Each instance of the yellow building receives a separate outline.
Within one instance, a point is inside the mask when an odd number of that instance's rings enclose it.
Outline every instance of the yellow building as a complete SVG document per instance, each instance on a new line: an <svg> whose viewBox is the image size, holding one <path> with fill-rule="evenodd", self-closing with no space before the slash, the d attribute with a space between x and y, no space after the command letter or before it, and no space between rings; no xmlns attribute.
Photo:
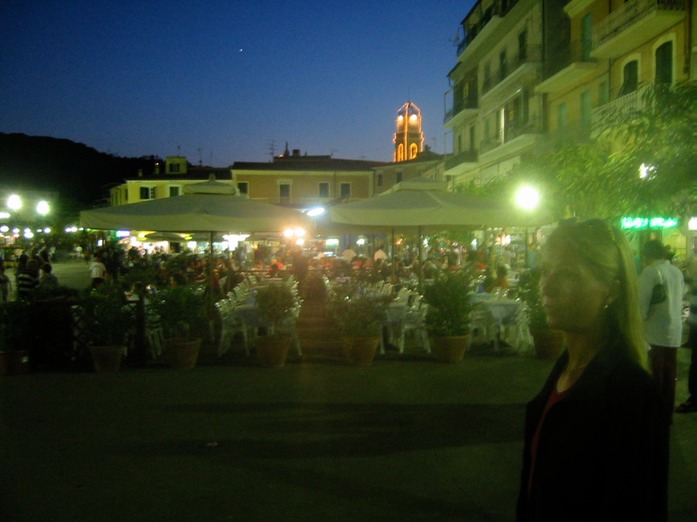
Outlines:
<svg viewBox="0 0 697 522"><path fill-rule="evenodd" d="M152 175L144 175L141 171L134 177L125 179L124 182L110 189L111 206L115 206L162 198L177 196L182 194L184 185L208 180L213 173L218 181L231 181L232 177L230 168L217 168L201 166L190 166L185 157L179 156L166 157L164 165L156 165Z"/></svg>
<svg viewBox="0 0 697 522"><path fill-rule="evenodd" d="M459 44L457 62L448 75L452 87L446 94L445 127L452 130L452 156L446 160L445 176L458 182L485 183L508 173L530 151L538 147L544 136L544 98L535 92L536 85L542 81L548 63L554 59L568 39L568 24L563 16L561 0L479 0L462 21L463 36Z"/></svg>
<svg viewBox="0 0 697 522"><path fill-rule="evenodd" d="M688 79L690 70L689 3L685 0L630 0L626 2L619 0L572 0L563 7L570 24L570 47L567 59L555 64L556 70L537 86L536 91L546 96L549 117L548 126L552 135L589 135L599 110L612 107L639 108L642 89L654 83L672 84Z"/></svg>
<svg viewBox="0 0 697 522"><path fill-rule="evenodd" d="M285 153L273 158L272 162L235 162L231 169L234 182L240 192L250 198L280 205L304 208L327 204L333 201L342 200L362 199L374 196L375 174L373 169L386 163L363 160L337 159L328 155L310 156L297 149L290 152L286 149Z"/></svg>

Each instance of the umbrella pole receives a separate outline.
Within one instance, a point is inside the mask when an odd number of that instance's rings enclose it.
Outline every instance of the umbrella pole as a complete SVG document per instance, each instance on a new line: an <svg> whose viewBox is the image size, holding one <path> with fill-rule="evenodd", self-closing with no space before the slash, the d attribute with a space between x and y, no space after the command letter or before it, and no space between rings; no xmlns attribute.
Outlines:
<svg viewBox="0 0 697 522"><path fill-rule="evenodd" d="M391 262L392 267L391 268L392 280L393 284L396 280L395 273L396 275L395 260L395 229L393 228L391 229L392 241L392 264Z"/></svg>
<svg viewBox="0 0 697 522"><path fill-rule="evenodd" d="M417 233L418 261L418 274L419 288L423 291L423 274L422 243L422 228L420 225L417 229Z"/></svg>

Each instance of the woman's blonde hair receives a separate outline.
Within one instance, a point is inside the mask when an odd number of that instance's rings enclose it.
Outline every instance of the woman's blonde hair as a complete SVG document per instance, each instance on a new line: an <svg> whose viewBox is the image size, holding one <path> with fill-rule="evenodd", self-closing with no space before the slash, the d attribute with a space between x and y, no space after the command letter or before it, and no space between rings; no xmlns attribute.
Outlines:
<svg viewBox="0 0 697 522"><path fill-rule="evenodd" d="M643 367L647 367L647 348L638 297L638 279L629 242L621 231L600 219L592 219L585 221L562 223L549 237L546 244L560 246L571 251L592 270L598 279L609 285L616 280L619 284L618 298L607 307L610 345L617 349L626 350L628 355Z"/></svg>

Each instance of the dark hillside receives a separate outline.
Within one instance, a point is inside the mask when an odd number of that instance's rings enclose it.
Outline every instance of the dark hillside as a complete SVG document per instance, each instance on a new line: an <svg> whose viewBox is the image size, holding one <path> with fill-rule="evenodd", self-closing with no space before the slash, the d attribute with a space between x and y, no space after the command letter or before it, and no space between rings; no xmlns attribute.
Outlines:
<svg viewBox="0 0 697 522"><path fill-rule="evenodd" d="M48 137L36 137L15 133L0 133L0 185L21 190L44 190L58 192L65 205L86 208L91 207L108 197L111 186L122 182L125 178L136 176L140 168L145 175L151 175L154 171L154 163L161 160L155 157L139 158L125 158L99 152L91 147L65 139L59 139Z"/></svg>

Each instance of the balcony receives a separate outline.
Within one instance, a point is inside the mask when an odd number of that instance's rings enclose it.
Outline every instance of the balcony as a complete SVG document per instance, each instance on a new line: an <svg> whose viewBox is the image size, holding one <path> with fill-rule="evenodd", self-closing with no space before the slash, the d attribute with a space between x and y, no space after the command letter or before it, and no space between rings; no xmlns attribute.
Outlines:
<svg viewBox="0 0 697 522"><path fill-rule="evenodd" d="M552 74L534 88L537 94L544 93L557 92L581 83L594 72L598 69L598 63L590 57L580 41L576 40L571 43L568 55L565 60L561 60Z"/></svg>
<svg viewBox="0 0 697 522"><path fill-rule="evenodd" d="M446 159L445 164L445 170L449 170L454 168L459 165L464 163L468 163L472 164L478 162L478 152L475 150L468 150L456 155L451 155Z"/></svg>
<svg viewBox="0 0 697 522"><path fill-rule="evenodd" d="M469 62L476 61L481 58L480 53L487 48L487 43L502 39L520 19L515 16L507 17L506 15L518 4L518 0L496 0L488 5L485 11L481 0L472 8L470 16L462 23L465 33L464 37L457 47L457 51L460 62Z"/></svg>
<svg viewBox="0 0 697 522"><path fill-rule="evenodd" d="M685 18L687 13L687 0L631 0L597 24L593 31L593 48L590 55L595 58L615 58L627 53L644 43L658 36Z"/></svg>
<svg viewBox="0 0 697 522"><path fill-rule="evenodd" d="M453 102L453 106L449 109L447 109L444 118L444 125L449 128L455 127L458 123L476 115L479 110L478 98L475 94L466 98L457 99Z"/></svg>
<svg viewBox="0 0 697 522"><path fill-rule="evenodd" d="M538 76L541 65L541 46L530 46L524 51L514 56L505 66L495 70L489 77L485 77L482 84L482 97L487 96L493 96L496 91L504 90L508 85L521 85L528 76L533 77Z"/></svg>
<svg viewBox="0 0 697 522"><path fill-rule="evenodd" d="M617 98L612 101L602 105L592 111L591 119L592 123L592 131L595 136L597 134L604 121L609 115L621 112L626 112L643 109L646 105L646 99L645 94L648 87L642 87L630 93Z"/></svg>
<svg viewBox="0 0 697 522"><path fill-rule="evenodd" d="M499 130L493 135L484 138L481 143L480 154L480 160L485 160L490 161L491 159L513 154L520 152L536 144L543 134L543 127L540 118L532 117L525 121L509 123L503 128Z"/></svg>

